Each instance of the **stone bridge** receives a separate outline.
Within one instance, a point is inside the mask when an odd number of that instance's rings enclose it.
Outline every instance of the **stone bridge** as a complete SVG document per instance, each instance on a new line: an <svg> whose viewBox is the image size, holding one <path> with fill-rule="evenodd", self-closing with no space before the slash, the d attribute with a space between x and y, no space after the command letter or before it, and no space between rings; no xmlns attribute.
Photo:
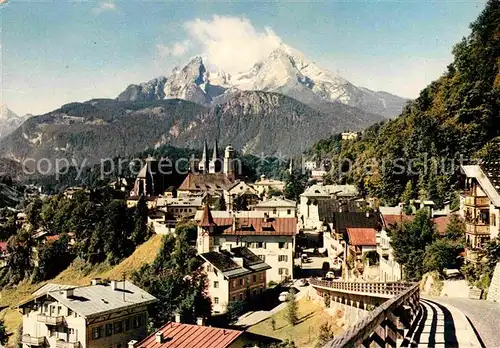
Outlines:
<svg viewBox="0 0 500 348"><path fill-rule="evenodd" d="M329 297L331 306L337 305L354 308L356 315L355 322L342 334L327 344L324 348L338 347L485 347L474 328L462 312L451 306L445 306L436 301L420 298L419 284L402 282L390 283L376 282L372 283L356 282L322 281L313 279L310 283L322 297Z"/></svg>

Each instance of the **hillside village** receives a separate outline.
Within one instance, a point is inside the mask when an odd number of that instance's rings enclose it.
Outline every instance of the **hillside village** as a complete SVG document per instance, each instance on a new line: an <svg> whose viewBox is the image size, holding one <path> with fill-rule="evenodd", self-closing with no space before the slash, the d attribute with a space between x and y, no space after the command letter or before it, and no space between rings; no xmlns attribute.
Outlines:
<svg viewBox="0 0 500 348"><path fill-rule="evenodd" d="M460 199L456 202L448 202L438 209L431 200L412 199L392 207L380 205L376 197L363 197L356 186L345 184L327 185L316 174L322 165L313 161L306 162L306 168L289 168L288 181L281 181L263 176L254 183L238 178L237 159L231 146L227 146L220 156L217 142L211 152L206 144L197 167L180 181L175 174L160 174L161 161L150 157L136 178L122 178L102 188L102 192L80 187L70 187L58 196L34 196L25 211L6 210L2 223L3 239L18 230L17 236L1 242L1 261L4 289L16 289L16 283L28 277L34 283L50 279L79 259L94 264L101 262L117 264L154 235L164 236L156 241L159 254L150 266L144 265L126 278L112 279L93 279L91 285L46 282L20 303L12 303L2 312L15 311L22 315L22 333L16 339L25 346L98 347L110 344L114 347L151 347L162 340L172 324L181 337L183 330L201 330L207 323L232 329L227 347L244 342L258 342L258 346L286 346L290 342L251 333L251 327L234 325L268 306L275 306L289 297L310 298L314 280L368 282L396 282L421 277L424 272L436 271L444 279L463 270L470 282L471 293L477 290L486 299L489 283L473 277L475 267L479 267L490 241L498 237L500 222L500 163L465 165L460 168ZM148 277L160 274L171 261L187 281L195 287L193 307L186 309L172 303L167 313L156 307L167 301L177 301L152 284ZM84 224L96 224L86 212L90 203L105 206L102 217L115 227L122 218L130 219L131 230L115 230L118 235L108 234L110 241L93 241L95 234L86 235ZM426 245L412 246L423 250L423 265L414 266L401 255L408 238L401 239L401 233L429 228L432 234ZM428 250L435 246L440 249L440 259L428 261ZM296 175L302 170L310 176L298 189ZM146 325L151 322L160 330L147 337ZM76 218L74 231L68 222ZM218 330L209 324L215 336Z"/></svg>
<svg viewBox="0 0 500 348"><path fill-rule="evenodd" d="M470 26L470 34L453 47L453 62L412 100L358 86L310 61L290 46L272 39L275 47L243 74L209 73L202 57L197 55L183 68L145 83L129 85L117 98L70 103L44 115L16 117L0 140L0 347L113 348L308 348L357 347L497 347L500 338L496 324L500 314L500 0L487 0L484 10ZM91 160L87 164L42 171L40 160L48 165L62 154ZM115 3L99 3L91 10L95 18L118 7ZM26 160L33 160L39 173L27 172ZM164 52L176 53L158 44Z"/></svg>

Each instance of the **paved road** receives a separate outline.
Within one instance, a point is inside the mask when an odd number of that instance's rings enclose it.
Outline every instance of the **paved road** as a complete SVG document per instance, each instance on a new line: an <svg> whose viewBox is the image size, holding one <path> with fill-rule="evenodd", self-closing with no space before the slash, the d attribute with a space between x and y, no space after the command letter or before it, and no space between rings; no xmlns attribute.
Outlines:
<svg viewBox="0 0 500 348"><path fill-rule="evenodd" d="M460 310L470 321L477 332L482 342L484 347L491 348L500 348L500 304L487 301L458 298L436 297L425 297L443 305L450 305Z"/></svg>

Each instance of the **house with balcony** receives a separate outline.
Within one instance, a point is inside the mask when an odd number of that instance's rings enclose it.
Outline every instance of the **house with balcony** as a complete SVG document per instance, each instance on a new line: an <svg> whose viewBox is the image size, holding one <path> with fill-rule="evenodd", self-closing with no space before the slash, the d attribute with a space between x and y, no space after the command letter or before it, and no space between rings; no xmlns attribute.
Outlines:
<svg viewBox="0 0 500 348"><path fill-rule="evenodd" d="M266 273L266 280L278 283L286 279L293 278L293 272L295 249L295 240L297 232L297 220L295 216L285 217L271 217L264 211L243 211L239 212L217 211L211 211L209 207L205 206L204 210L197 213L195 220L198 224L197 250L200 254L217 248L227 250L238 247L246 247L263 261L270 266Z"/></svg>
<svg viewBox="0 0 500 348"><path fill-rule="evenodd" d="M21 342L23 347L89 348L114 347L126 348L129 341L141 339L147 335L148 311L148 306L156 302L156 298L128 281L119 281L103 282L96 279L88 286L76 287L68 285L47 284L33 293L30 299L17 306L23 318Z"/></svg>
<svg viewBox="0 0 500 348"><path fill-rule="evenodd" d="M486 242L499 236L500 220L500 161L493 163L484 163L480 165L464 165L460 167L464 178L464 190L461 196L460 215L465 220L466 228L466 242L469 248L473 250L482 248Z"/></svg>

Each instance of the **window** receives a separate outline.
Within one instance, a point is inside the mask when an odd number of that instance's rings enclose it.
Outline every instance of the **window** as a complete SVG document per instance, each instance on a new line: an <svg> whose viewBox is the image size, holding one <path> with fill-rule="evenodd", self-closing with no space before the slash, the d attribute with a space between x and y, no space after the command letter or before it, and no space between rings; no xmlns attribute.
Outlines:
<svg viewBox="0 0 500 348"><path fill-rule="evenodd" d="M126 320L125 318L124 325L125 323L124 327L124 331L128 331L130 328L130 318L127 318Z"/></svg>
<svg viewBox="0 0 500 348"><path fill-rule="evenodd" d="M257 248L263 248L264 247L264 243L262 242L257 242Z"/></svg>
<svg viewBox="0 0 500 348"><path fill-rule="evenodd" d="M113 332L113 326L110 322L110 324L106 324L106 330L105 328L106 337L109 336L111 336Z"/></svg>
<svg viewBox="0 0 500 348"><path fill-rule="evenodd" d="M266 259L265 255L258 255L259 259L261 259L264 263Z"/></svg>
<svg viewBox="0 0 500 348"><path fill-rule="evenodd" d="M278 262L287 262L288 260L288 255L279 255L278 258Z"/></svg>
<svg viewBox="0 0 500 348"><path fill-rule="evenodd" d="M288 269L286 268L279 268L279 275L288 275Z"/></svg>
<svg viewBox="0 0 500 348"><path fill-rule="evenodd" d="M233 301L236 301L236 297L234 296L233 295L231 300Z"/></svg>
<svg viewBox="0 0 500 348"><path fill-rule="evenodd" d="M119 321L114 323L114 334L117 334L122 332L123 330L123 322L121 321Z"/></svg>
<svg viewBox="0 0 500 348"><path fill-rule="evenodd" d="M491 226L496 226L496 216L495 214L491 214L490 217Z"/></svg>
<svg viewBox="0 0 500 348"><path fill-rule="evenodd" d="M44 304L43 309L43 310L45 313L48 312L48 304Z"/></svg>
<svg viewBox="0 0 500 348"><path fill-rule="evenodd" d="M214 297L214 302L215 304L219 304L219 298L218 297Z"/></svg>
<svg viewBox="0 0 500 348"><path fill-rule="evenodd" d="M68 334L74 334L75 332L73 328L69 328L68 330Z"/></svg>
<svg viewBox="0 0 500 348"><path fill-rule="evenodd" d="M94 340L102 337L102 326L98 327L94 327L92 330L92 337Z"/></svg>
<svg viewBox="0 0 500 348"><path fill-rule="evenodd" d="M277 214L277 210L275 207L273 210L273 214L276 215Z"/></svg>
<svg viewBox="0 0 500 348"><path fill-rule="evenodd" d="M257 282L257 275L253 275L252 278L254 283Z"/></svg>
<svg viewBox="0 0 500 348"><path fill-rule="evenodd" d="M60 315L61 313L62 308L63 307L59 306L57 308L57 315Z"/></svg>
<svg viewBox="0 0 500 348"><path fill-rule="evenodd" d="M70 316L74 313L73 312L72 310L68 308L68 316Z"/></svg>
<svg viewBox="0 0 500 348"><path fill-rule="evenodd" d="M213 286L214 284L214 288L219 288L219 282L218 281L214 281Z"/></svg>
<svg viewBox="0 0 500 348"><path fill-rule="evenodd" d="M140 318L139 316L135 316L133 319L133 324L134 328L138 328L140 325Z"/></svg>
<svg viewBox="0 0 500 348"><path fill-rule="evenodd" d="M287 209L287 215L291 215L291 209Z"/></svg>
<svg viewBox="0 0 500 348"><path fill-rule="evenodd" d="M280 249L287 248L287 246L285 242L279 242L278 245Z"/></svg>
<svg viewBox="0 0 500 348"><path fill-rule="evenodd" d="M206 266L206 271L208 272L212 272L213 268L212 269L212 265L208 264Z"/></svg>
<svg viewBox="0 0 500 348"><path fill-rule="evenodd" d="M239 279L239 284L240 286L244 284L244 279L242 278Z"/></svg>
<svg viewBox="0 0 500 348"><path fill-rule="evenodd" d="M243 294L241 294L240 293L239 298L240 301L243 300Z"/></svg>

